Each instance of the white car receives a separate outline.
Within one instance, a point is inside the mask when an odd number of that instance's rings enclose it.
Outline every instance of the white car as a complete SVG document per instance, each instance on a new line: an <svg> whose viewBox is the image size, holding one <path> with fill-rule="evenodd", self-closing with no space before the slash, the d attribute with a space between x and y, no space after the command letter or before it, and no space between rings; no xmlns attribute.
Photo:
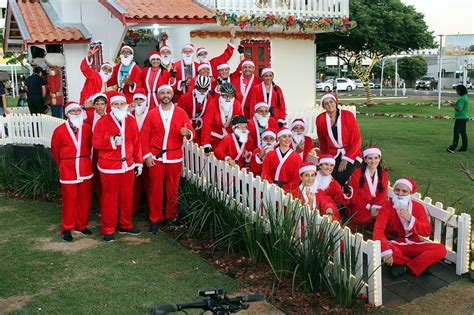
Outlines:
<svg viewBox="0 0 474 315"><path fill-rule="evenodd" d="M317 90L320 90L328 92L332 90L333 90L333 86L334 80L336 80L337 88L338 91L351 91L356 89L356 84L351 80L347 78L339 78L335 79L330 79L323 82L317 84L316 86Z"/></svg>
<svg viewBox="0 0 474 315"><path fill-rule="evenodd" d="M467 89L472 89L472 83L469 81L467 81L466 86ZM457 85L463 85L463 82L458 82L452 85L453 90L454 89L455 89Z"/></svg>
<svg viewBox="0 0 474 315"><path fill-rule="evenodd" d="M334 80L330 79L325 81L320 81L318 80L316 85L316 89L319 90L327 92L332 91L333 87L333 81Z"/></svg>
<svg viewBox="0 0 474 315"><path fill-rule="evenodd" d="M356 88L364 88L364 87L360 79L356 79L355 81L354 79L354 82L356 86ZM375 86L375 84L371 81L369 81L368 84L369 84L369 88L374 88Z"/></svg>

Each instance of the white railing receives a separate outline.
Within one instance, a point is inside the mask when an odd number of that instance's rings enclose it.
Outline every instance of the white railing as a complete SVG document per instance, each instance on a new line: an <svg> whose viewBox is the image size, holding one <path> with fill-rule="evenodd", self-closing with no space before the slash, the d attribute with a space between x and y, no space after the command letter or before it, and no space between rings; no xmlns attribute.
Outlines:
<svg viewBox="0 0 474 315"><path fill-rule="evenodd" d="M26 107L9 107L8 110L9 110L11 114L30 114L29 108L25 106Z"/></svg>
<svg viewBox="0 0 474 315"><path fill-rule="evenodd" d="M238 15L251 15L249 14L263 15L270 14L278 16L300 16L313 18L322 17L349 17L349 0L193 0L211 10L219 10L228 13L234 13Z"/></svg>

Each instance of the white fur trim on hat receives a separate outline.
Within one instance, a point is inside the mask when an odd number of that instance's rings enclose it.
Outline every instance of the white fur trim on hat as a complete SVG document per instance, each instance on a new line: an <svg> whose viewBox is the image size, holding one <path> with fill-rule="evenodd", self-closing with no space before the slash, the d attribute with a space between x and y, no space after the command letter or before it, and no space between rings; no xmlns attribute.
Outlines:
<svg viewBox="0 0 474 315"><path fill-rule="evenodd" d="M93 101L97 98L99 97L103 97L107 100L108 98L106 94L104 93L97 93L93 95L91 101Z"/></svg>
<svg viewBox="0 0 474 315"><path fill-rule="evenodd" d="M319 165L324 164L328 164L335 165L335 160L336 159L327 157L325 158L319 159Z"/></svg>
<svg viewBox="0 0 474 315"><path fill-rule="evenodd" d="M137 93L133 95L133 100L138 99L142 99L147 100L147 96L145 94L139 93Z"/></svg>
<svg viewBox="0 0 474 315"><path fill-rule="evenodd" d="M267 107L268 110L269 106L267 103L263 102L258 102L260 103L255 104L254 108L255 112L261 107Z"/></svg>
<svg viewBox="0 0 474 315"><path fill-rule="evenodd" d="M106 66L107 66L113 69L114 65L112 63L108 62L104 62L101 66L100 69L101 69Z"/></svg>
<svg viewBox="0 0 474 315"><path fill-rule="evenodd" d="M267 136L274 136L272 137L276 138L276 134L272 131L271 130L268 130L264 131L261 135L261 137L262 139Z"/></svg>
<svg viewBox="0 0 474 315"><path fill-rule="evenodd" d="M250 65L254 67L255 67L255 63L254 62L250 60L247 60L243 62L242 65L242 66L246 65Z"/></svg>
<svg viewBox="0 0 474 315"><path fill-rule="evenodd" d="M171 51L171 48L169 46L165 45L160 48L160 52L165 49L167 49Z"/></svg>
<svg viewBox="0 0 474 315"><path fill-rule="evenodd" d="M193 50L194 53L195 49L194 46L190 44L187 44L183 46L182 49L182 50L186 48L189 48Z"/></svg>
<svg viewBox="0 0 474 315"><path fill-rule="evenodd" d="M126 97L123 95L116 95L112 96L110 100L110 104L114 104L113 103L121 101L126 103Z"/></svg>
<svg viewBox="0 0 474 315"><path fill-rule="evenodd" d="M396 180L393 186L394 187L399 184L403 184L409 187L409 188L412 193L413 190L413 186L411 182L404 178Z"/></svg>
<svg viewBox="0 0 474 315"><path fill-rule="evenodd" d="M66 116L70 110L75 109L82 109L81 107L78 103L72 102L74 103L70 103L65 107L65 111L64 109Z"/></svg>
<svg viewBox="0 0 474 315"><path fill-rule="evenodd" d="M281 130L277 133L277 137L279 138L284 135L292 135L292 134L291 130L290 130L286 128L285 128Z"/></svg>
<svg viewBox="0 0 474 315"><path fill-rule="evenodd" d="M199 54L204 52L208 53L208 51L204 48L201 47L197 49L196 54L196 55L200 55Z"/></svg>
<svg viewBox="0 0 474 315"><path fill-rule="evenodd" d="M263 70L262 68L261 75L262 76L267 73L270 72L274 73L272 69L270 68L264 68Z"/></svg>
<svg viewBox="0 0 474 315"><path fill-rule="evenodd" d="M363 156L364 158L369 155L372 154L376 154L380 156L382 155L382 153L380 149L379 148L371 147L372 148L368 148L363 151Z"/></svg>
<svg viewBox="0 0 474 315"><path fill-rule="evenodd" d="M159 87L157 91L157 93L159 93L163 90L169 90L173 91L173 88L169 85L163 85Z"/></svg>
<svg viewBox="0 0 474 315"><path fill-rule="evenodd" d="M222 63L224 64L221 64L217 66L217 70L221 70L227 68L231 69L230 68L230 66L226 63Z"/></svg>
<svg viewBox="0 0 474 315"><path fill-rule="evenodd" d="M333 94L327 93L329 94L325 94L321 97L320 102L320 106L323 106L323 103L325 99L330 98L332 98L337 104L337 100L336 98Z"/></svg>
<svg viewBox="0 0 474 315"><path fill-rule="evenodd" d="M302 166L299 170L299 174L301 174L308 171L312 171L316 172L317 170L317 169L315 165L304 165L306 166Z"/></svg>
<svg viewBox="0 0 474 315"><path fill-rule="evenodd" d="M291 124L291 129L292 129L297 126L301 126L306 129L305 124L305 122L301 119L295 119Z"/></svg>
<svg viewBox="0 0 474 315"><path fill-rule="evenodd" d="M157 59L161 60L161 56L158 54L153 54L149 56L149 61L151 61L153 59Z"/></svg>
<svg viewBox="0 0 474 315"><path fill-rule="evenodd" d="M210 69L211 68L209 64L205 63L199 65L197 71L198 69L198 72L203 69L206 68Z"/></svg>
<svg viewBox="0 0 474 315"><path fill-rule="evenodd" d="M128 45L124 45L121 49L120 51L122 51L124 49L129 49L132 53L133 55L134 53L134 51L132 47Z"/></svg>

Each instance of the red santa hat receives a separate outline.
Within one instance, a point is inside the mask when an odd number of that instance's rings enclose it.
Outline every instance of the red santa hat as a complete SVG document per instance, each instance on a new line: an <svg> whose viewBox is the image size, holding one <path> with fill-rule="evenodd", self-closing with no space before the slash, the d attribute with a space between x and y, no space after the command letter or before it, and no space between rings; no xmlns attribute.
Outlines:
<svg viewBox="0 0 474 315"><path fill-rule="evenodd" d="M274 69L268 68L264 68L263 70L262 68L261 75L262 77L267 73L269 72L274 73L273 70Z"/></svg>
<svg viewBox="0 0 474 315"><path fill-rule="evenodd" d="M369 155L372 154L376 154L380 156L382 155L381 149L377 146L370 146L372 147L367 147L367 148L363 150L363 156L364 158Z"/></svg>
<svg viewBox="0 0 474 315"><path fill-rule="evenodd" d="M209 63L201 63L198 67L198 72L203 69L206 68L210 69L211 68Z"/></svg>
<svg viewBox="0 0 474 315"><path fill-rule="evenodd" d="M91 100L94 104L95 102L98 97L102 97L105 98L106 102L108 98L106 94L104 93L97 93L93 95L91 99Z"/></svg>
<svg viewBox="0 0 474 315"><path fill-rule="evenodd" d="M132 47L128 45L123 45L125 46L122 46L120 51L122 52L124 49L129 49L132 53L133 56L134 52L134 51Z"/></svg>
<svg viewBox="0 0 474 315"><path fill-rule="evenodd" d="M274 136L272 137L276 138L276 131L274 129L270 128L266 128L262 134L261 133L261 137L262 139L267 136Z"/></svg>
<svg viewBox="0 0 474 315"><path fill-rule="evenodd" d="M242 67L246 65L250 65L254 67L255 67L255 63L251 60L249 59L245 59L242 63Z"/></svg>
<svg viewBox="0 0 474 315"><path fill-rule="evenodd" d="M80 105L76 102L72 101L70 101L66 103L64 111L65 113L66 116L70 110L71 111L73 109L82 109Z"/></svg>
<svg viewBox="0 0 474 315"><path fill-rule="evenodd" d="M417 186L414 180L410 178L402 178L397 180L396 180L393 186L394 187L399 184L403 184L409 187L411 194L415 193L417 189Z"/></svg>
<svg viewBox="0 0 474 315"><path fill-rule="evenodd" d="M100 68L101 69L104 67L110 67L112 70L114 66L111 62L103 62Z"/></svg>
<svg viewBox="0 0 474 315"><path fill-rule="evenodd" d="M109 93L108 94L110 98L110 104L112 105L113 103L121 101L127 103L125 95L123 93L116 91L112 91Z"/></svg>
<svg viewBox="0 0 474 315"><path fill-rule="evenodd" d="M317 169L315 165L313 164L307 163L305 163L300 167L299 172L300 175L308 171L312 171L316 173Z"/></svg>
<svg viewBox="0 0 474 315"><path fill-rule="evenodd" d="M199 47L196 51L196 55L198 55L205 52L205 53L209 53L208 52L204 47Z"/></svg>
<svg viewBox="0 0 474 315"><path fill-rule="evenodd" d="M324 164L328 164L335 165L335 160L333 156L328 154L321 154L318 161L319 165Z"/></svg>
<svg viewBox="0 0 474 315"><path fill-rule="evenodd" d="M145 90L146 89L141 88L137 88L133 96L133 100L138 99L148 100L147 99L147 94Z"/></svg>
<svg viewBox="0 0 474 315"><path fill-rule="evenodd" d="M171 49L168 45L164 45L160 47L160 52L161 54L162 50L165 50L166 49L170 51L171 53Z"/></svg>
<svg viewBox="0 0 474 315"><path fill-rule="evenodd" d="M320 102L320 106L323 106L323 102L325 99L332 98L336 103L337 104L338 104L338 100L337 96L332 93L328 92L326 93L324 93L321 97Z"/></svg>
<svg viewBox="0 0 474 315"><path fill-rule="evenodd" d="M192 49L194 53L195 49L193 44L185 44L182 48L182 50L188 48Z"/></svg>
<svg viewBox="0 0 474 315"><path fill-rule="evenodd" d="M151 62L152 59L159 59L161 62L161 56L159 52L157 51L151 51L149 55L149 61Z"/></svg>
<svg viewBox="0 0 474 315"><path fill-rule="evenodd" d="M158 95L161 91L165 90L168 90L173 91L173 88L169 85L165 85L167 84L160 86L157 91Z"/></svg>
<svg viewBox="0 0 474 315"><path fill-rule="evenodd" d="M281 128L278 132L277 137L279 138L285 135L290 135L291 137L292 133L291 130L287 128Z"/></svg>
<svg viewBox="0 0 474 315"><path fill-rule="evenodd" d="M263 102L258 102L260 103L255 104L254 108L255 112L260 108L263 107L267 107L265 108L269 109L269 105L267 103Z"/></svg>
<svg viewBox="0 0 474 315"><path fill-rule="evenodd" d="M291 124L291 131L294 127L298 126L302 126L305 130L306 129L305 127L305 123L303 119L301 118L296 118L298 119L294 119Z"/></svg>
<svg viewBox="0 0 474 315"><path fill-rule="evenodd" d="M230 69L230 66L226 63L222 63L224 64L221 64L217 66L217 70L219 70L226 69L226 68Z"/></svg>

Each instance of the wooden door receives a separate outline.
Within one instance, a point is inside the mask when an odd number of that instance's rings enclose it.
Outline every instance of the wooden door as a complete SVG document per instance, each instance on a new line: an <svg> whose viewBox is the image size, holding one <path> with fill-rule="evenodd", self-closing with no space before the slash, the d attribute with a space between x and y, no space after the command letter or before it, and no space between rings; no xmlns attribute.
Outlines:
<svg viewBox="0 0 474 315"><path fill-rule="evenodd" d="M240 42L244 49L245 58L251 59L255 64L257 70L260 75L262 68L266 68L271 66L271 58L270 41L264 40L244 40Z"/></svg>

